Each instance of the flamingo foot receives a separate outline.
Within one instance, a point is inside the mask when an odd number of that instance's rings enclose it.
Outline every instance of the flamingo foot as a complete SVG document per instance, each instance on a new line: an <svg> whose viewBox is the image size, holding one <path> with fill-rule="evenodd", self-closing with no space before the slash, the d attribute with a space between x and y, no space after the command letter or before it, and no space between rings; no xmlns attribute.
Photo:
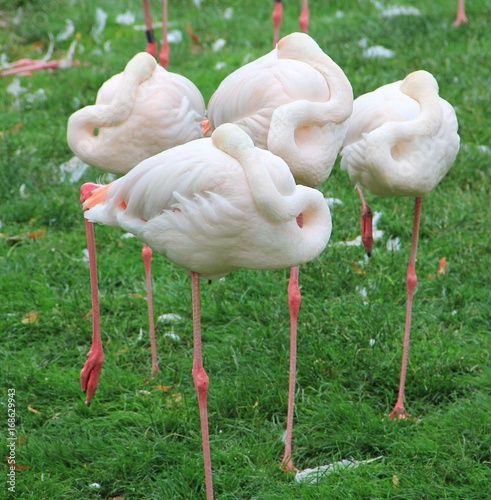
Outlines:
<svg viewBox="0 0 491 500"><path fill-rule="evenodd" d="M392 420L396 419L399 420L405 420L411 418L410 414L406 412L404 406L400 406L396 405L393 410L389 416L389 419Z"/></svg>
<svg viewBox="0 0 491 500"><path fill-rule="evenodd" d="M281 464L281 467L284 472L287 473L295 472L295 473L299 472L299 468L298 470L293 464L293 462L291 458L288 459L284 458Z"/></svg>
<svg viewBox="0 0 491 500"><path fill-rule="evenodd" d="M454 27L458 27L462 25L463 24L468 24L469 22L465 14L461 15L457 15L457 16L453 25Z"/></svg>
<svg viewBox="0 0 491 500"><path fill-rule="evenodd" d="M166 69L168 68L170 57L170 47L168 43L164 42L161 49L159 56L159 60L162 67Z"/></svg>
<svg viewBox="0 0 491 500"><path fill-rule="evenodd" d="M90 406L91 401L97 389L101 373L104 363L104 354L102 350L93 350L91 349L88 354L88 358L81 372L81 384L82 390L86 395L86 405Z"/></svg>

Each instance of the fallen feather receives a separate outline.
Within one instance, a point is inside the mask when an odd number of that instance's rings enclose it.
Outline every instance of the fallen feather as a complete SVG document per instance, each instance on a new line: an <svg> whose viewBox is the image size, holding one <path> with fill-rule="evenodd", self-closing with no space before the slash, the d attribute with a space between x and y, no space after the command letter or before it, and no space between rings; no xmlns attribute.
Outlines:
<svg viewBox="0 0 491 500"><path fill-rule="evenodd" d="M0 69L10 68L10 64L8 62L8 58L6 53L2 53L0 57Z"/></svg>
<svg viewBox="0 0 491 500"><path fill-rule="evenodd" d="M164 334L164 337L169 338L177 342L179 342L181 341L181 337L173 332L168 332Z"/></svg>
<svg viewBox="0 0 491 500"><path fill-rule="evenodd" d="M49 44L48 49L45 55L41 60L46 62L50 60L52 56L54 49L55 41L52 33L50 31L48 34L50 43Z"/></svg>
<svg viewBox="0 0 491 500"><path fill-rule="evenodd" d="M32 104L36 102L41 102L45 100L46 100L46 91L43 89L38 89L33 93L27 93L25 97L25 100L27 104Z"/></svg>
<svg viewBox="0 0 491 500"><path fill-rule="evenodd" d="M478 145L477 148L478 151L483 153L487 153L487 154L491 153L491 148L489 146L483 145Z"/></svg>
<svg viewBox="0 0 491 500"><path fill-rule="evenodd" d="M389 238L389 240L387 242L387 250L392 251L399 251L401 246L400 239L399 237L394 237L396 238Z"/></svg>
<svg viewBox="0 0 491 500"><path fill-rule="evenodd" d="M168 43L171 43L178 44L182 42L183 36L181 31L177 29L173 30L168 33Z"/></svg>
<svg viewBox="0 0 491 500"><path fill-rule="evenodd" d="M374 240L381 239L384 233L382 230L377 229L377 225L381 218L383 214L382 212L375 212L373 216L372 225L372 230L373 234L372 235Z"/></svg>
<svg viewBox="0 0 491 500"><path fill-rule="evenodd" d="M368 59L391 58L395 56L395 52L380 45L376 45L378 46L373 46L368 48L363 51L363 56Z"/></svg>
<svg viewBox="0 0 491 500"><path fill-rule="evenodd" d="M157 320L159 322L172 322L181 321L185 318L183 318L177 314L173 313L165 313L167 314L160 315Z"/></svg>
<svg viewBox="0 0 491 500"><path fill-rule="evenodd" d="M295 482L306 482L310 484L315 484L328 474L343 468L357 467L358 465L372 462L380 459L383 457L381 456L375 458L362 461L352 460L345 459L334 463L312 469L306 469L297 473L295 477Z"/></svg>
<svg viewBox="0 0 491 500"><path fill-rule="evenodd" d="M405 15L406 16L421 16L421 11L414 7L408 6L410 7L402 6L393 6L382 9L381 13L381 17L393 17Z"/></svg>
<svg viewBox="0 0 491 500"><path fill-rule="evenodd" d="M61 33L60 32L56 38L57 41L65 41L69 39L75 32L75 27L73 21L69 19L65 19L65 29Z"/></svg>
<svg viewBox="0 0 491 500"><path fill-rule="evenodd" d="M336 204L337 205L342 205L343 203L340 199L329 197L330 198L326 197L325 198L326 203L330 209L331 210L333 210Z"/></svg>
<svg viewBox="0 0 491 500"><path fill-rule="evenodd" d="M74 183L78 182L89 166L77 157L77 156L73 156L70 160L61 164L59 168L60 170L60 177L61 183L68 179L70 183Z"/></svg>
<svg viewBox="0 0 491 500"><path fill-rule="evenodd" d="M337 245L346 246L361 246L362 244L362 238L359 234L354 240L352 240L341 242L337 242Z"/></svg>
<svg viewBox="0 0 491 500"><path fill-rule="evenodd" d="M81 260L88 263L89 261L89 253L88 249L83 249L82 252L83 256Z"/></svg>
<svg viewBox="0 0 491 500"><path fill-rule="evenodd" d="M135 16L132 12L128 10L123 14L119 14L116 19L116 23L122 25L133 25L135 21Z"/></svg>
<svg viewBox="0 0 491 500"><path fill-rule="evenodd" d="M14 96L14 97L18 97L21 93L26 91L27 89L21 86L20 80L19 78L15 78L12 82L7 88L7 92Z"/></svg>
<svg viewBox="0 0 491 500"><path fill-rule="evenodd" d="M226 45L226 41L224 39L220 38L213 43L212 48L213 51L216 52L220 50Z"/></svg>
<svg viewBox="0 0 491 500"><path fill-rule="evenodd" d="M21 24L23 16L23 8L21 7L18 8L17 13L15 16L12 20L12 24L14 25L18 25Z"/></svg>
<svg viewBox="0 0 491 500"><path fill-rule="evenodd" d="M356 291L361 295L364 300L363 299L363 304L366 305L369 303L367 299L368 295L366 288L362 288L358 286L357 286L355 290Z"/></svg>
<svg viewBox="0 0 491 500"><path fill-rule="evenodd" d="M103 32L105 27L108 15L103 9L97 7L96 12L96 17L95 24L92 30L92 36L96 39L97 39L99 35Z"/></svg>

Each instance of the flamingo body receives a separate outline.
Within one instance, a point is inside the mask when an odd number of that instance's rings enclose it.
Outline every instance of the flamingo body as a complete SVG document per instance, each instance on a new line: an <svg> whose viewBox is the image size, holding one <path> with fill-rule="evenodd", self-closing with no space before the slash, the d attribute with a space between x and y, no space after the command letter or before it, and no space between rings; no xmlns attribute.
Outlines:
<svg viewBox="0 0 491 500"><path fill-rule="evenodd" d="M302 33L293 33L280 40L273 51L242 67L224 79L209 101L208 114L211 129L227 122L235 123L250 135L256 146L266 149L283 158L289 166L297 182L309 186L317 186L329 176L345 135L352 106L353 96L350 84L340 67L325 54L311 37Z"/></svg>
<svg viewBox="0 0 491 500"><path fill-rule="evenodd" d="M241 162L222 149L222 137L227 131L238 132L228 124L214 134L214 140L202 139L185 144L151 157L140 164L127 175L111 184L86 202L85 216L89 221L120 227L134 234L141 240L179 266L209 279L219 278L238 268L265 269L278 269L305 263L320 254L329 240L331 229L330 216L321 192L302 186L297 186L285 162L268 151L253 147L249 138L244 133L238 135L248 148L248 153L263 169L262 175L271 181L266 183L278 198L278 205L270 204L262 187L251 186ZM298 203L305 197L311 199L312 208ZM291 200L294 208L283 208L283 200ZM299 227L296 218L301 212L303 216L303 227ZM279 206L287 211L279 215L275 211ZM103 194L103 202L94 203ZM257 187L262 194L253 194Z"/></svg>
<svg viewBox="0 0 491 500"><path fill-rule="evenodd" d="M459 149L458 123L454 109L448 102L438 96L438 84L431 74L424 71L418 71L408 75L405 80L385 85L374 91L359 97L355 100L348 130L343 144L341 167L347 171L352 181L365 187L375 194L383 196L408 196L421 197L432 191L446 174L452 165Z"/></svg>
<svg viewBox="0 0 491 500"><path fill-rule="evenodd" d="M124 174L144 159L174 146L199 138L203 136L201 122L206 112L203 97L197 88L191 81L180 75L166 71L163 67L157 65L154 58L149 53L138 53L127 65L123 73L116 74L103 84L98 92L95 105L85 107L71 115L68 122L67 135L68 144L77 156L87 163L113 173Z"/></svg>

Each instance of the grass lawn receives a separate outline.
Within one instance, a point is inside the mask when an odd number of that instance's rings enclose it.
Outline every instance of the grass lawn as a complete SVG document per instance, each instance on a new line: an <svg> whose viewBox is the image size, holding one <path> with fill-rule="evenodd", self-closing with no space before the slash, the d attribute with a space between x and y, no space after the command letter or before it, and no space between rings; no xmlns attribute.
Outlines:
<svg viewBox="0 0 491 500"><path fill-rule="evenodd" d="M400 2L312 0L310 34L344 70L357 96L421 68L431 72L440 84L440 95L455 106L462 146L452 169L423 205L406 399L412 419L396 422L387 419L397 397L406 298L405 275L411 240L413 199L367 196L373 210L383 212L377 227L384 232L368 262L361 247L341 245L359 235L359 198L338 160L329 179L319 188L327 196L343 201L333 208L333 234L322 256L301 268L302 303L299 328L297 396L294 432L294 460L297 468L312 468L345 459L381 459L355 468L336 470L315 484L299 483L280 470L286 417L289 355L288 270L271 272L239 271L211 284L202 283L202 314L205 367L210 377L209 412L215 495L221 499L483 499L491 488L491 345L490 240L491 134L489 2L468 2L469 25L453 29L457 1L404 1L422 15L383 16L383 8ZM91 342L90 287L83 219L78 198L81 183L108 178L91 166L75 181L64 165L74 156L66 144L66 120L77 108L93 103L99 86L146 46L144 32L133 28L144 23L141 2L0 0L0 51L9 63L24 58L40 59L48 49L50 32L55 40L53 59L64 57L74 39L78 40L74 56L80 66L0 79L0 381L2 386L0 420L3 460L0 498L65 499L197 499L205 496L198 407L191 374L192 350L191 282L187 274L157 255L154 259L154 288L156 315L175 314L180 318L156 323L161 372L151 380L144 274L140 243L111 228L96 227L103 333L106 361L92 407L86 408L78 377ZM180 30L183 41L172 44L170 69L193 80L207 101L222 79L239 66L272 50L272 2L203 0L199 9L191 1L169 3L170 30ZM299 2L285 2L282 36L298 29ZM7 441L9 394L15 398L15 441ZM15 442L15 493L9 492L7 456ZM364 51L378 45L394 51L393 58L369 58ZM118 24L117 16L129 11L136 16L132 25ZM388 250L387 241L399 237L400 250ZM449 266L444 274L436 272L443 256ZM214 52L213 44L222 37L227 45ZM186 22L202 43L193 44ZM160 18L159 2L153 1L154 17ZM101 31L101 11L108 15Z"/></svg>

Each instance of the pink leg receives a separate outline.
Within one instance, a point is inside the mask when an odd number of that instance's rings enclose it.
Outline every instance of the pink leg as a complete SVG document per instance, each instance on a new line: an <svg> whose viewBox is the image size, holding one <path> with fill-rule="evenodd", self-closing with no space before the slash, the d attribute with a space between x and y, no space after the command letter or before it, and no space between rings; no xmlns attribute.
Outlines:
<svg viewBox="0 0 491 500"><path fill-rule="evenodd" d="M170 47L168 41L168 30L167 25L168 27L167 4L167 0L163 0L162 4L163 20L163 31L162 38L163 42L160 54L159 53L159 58L161 66L167 69L169 64L170 56Z"/></svg>
<svg viewBox="0 0 491 500"><path fill-rule="evenodd" d="M207 500L213 500L213 495L211 457L209 436L207 403L207 397L209 385L209 379L203 367L202 353L200 307L199 274L192 272L192 279L193 320L194 354L194 359L192 373L199 404L202 435L205 475Z"/></svg>
<svg viewBox="0 0 491 500"><path fill-rule="evenodd" d="M302 0L302 7L301 14L299 18L299 24L302 32L304 33L308 33L309 23L309 17L308 0Z"/></svg>
<svg viewBox="0 0 491 500"><path fill-rule="evenodd" d="M404 392L409 348L413 297L417 282L417 277L415 271L416 258L422 205L422 198L416 198L415 203L415 209L411 251L409 263L407 271L407 298L406 319L404 337L402 363L398 398L393 410L389 416L390 420L396 418L400 420L405 419L411 416L406 412L404 404Z"/></svg>
<svg viewBox="0 0 491 500"><path fill-rule="evenodd" d="M157 45L153 28L150 9L149 0L143 0L143 5L144 13L146 28L145 32L147 37L147 44L146 51L154 57L156 57L157 51Z"/></svg>
<svg viewBox="0 0 491 500"><path fill-rule="evenodd" d="M156 341L154 317L152 284L151 273L152 250L149 246L145 244L142 250L142 256L144 263L146 275L147 295L150 343L151 345L152 363L151 374L154 375L159 372L159 367L158 363Z"/></svg>
<svg viewBox="0 0 491 500"><path fill-rule="evenodd" d="M282 461L282 466L285 472L298 470L293 466L292 453L292 438L294 410L295 385L296 371L297 337L297 325L298 315L301 303L301 295L298 284L299 271L299 267L291 267L290 280L288 290L290 317L290 367L289 390L287 417L287 425L285 451Z"/></svg>
<svg viewBox="0 0 491 500"><path fill-rule="evenodd" d="M362 241L366 252L369 257L371 256L373 244L373 232L372 228L373 214L371 209L367 203L364 196L360 185L357 184L356 187L362 204L361 223L361 227Z"/></svg>
<svg viewBox="0 0 491 500"><path fill-rule="evenodd" d="M100 376L104 362L104 355L101 338L100 319L98 292L98 284L94 230L93 224L85 220L89 257L92 301L93 329L92 345L88 354L88 358L81 372L81 386L84 393L86 393L86 405L89 406L98 386Z"/></svg>
<svg viewBox="0 0 491 500"><path fill-rule="evenodd" d="M458 6L456 18L454 23L454 27L457 27L464 23L468 24L468 20L466 15L465 12L465 4L464 0L458 0Z"/></svg>
<svg viewBox="0 0 491 500"><path fill-rule="evenodd" d="M274 33L274 47L276 47L277 42L278 44L280 27L282 21L283 13L283 5L281 0L275 0L275 5L273 13Z"/></svg>

